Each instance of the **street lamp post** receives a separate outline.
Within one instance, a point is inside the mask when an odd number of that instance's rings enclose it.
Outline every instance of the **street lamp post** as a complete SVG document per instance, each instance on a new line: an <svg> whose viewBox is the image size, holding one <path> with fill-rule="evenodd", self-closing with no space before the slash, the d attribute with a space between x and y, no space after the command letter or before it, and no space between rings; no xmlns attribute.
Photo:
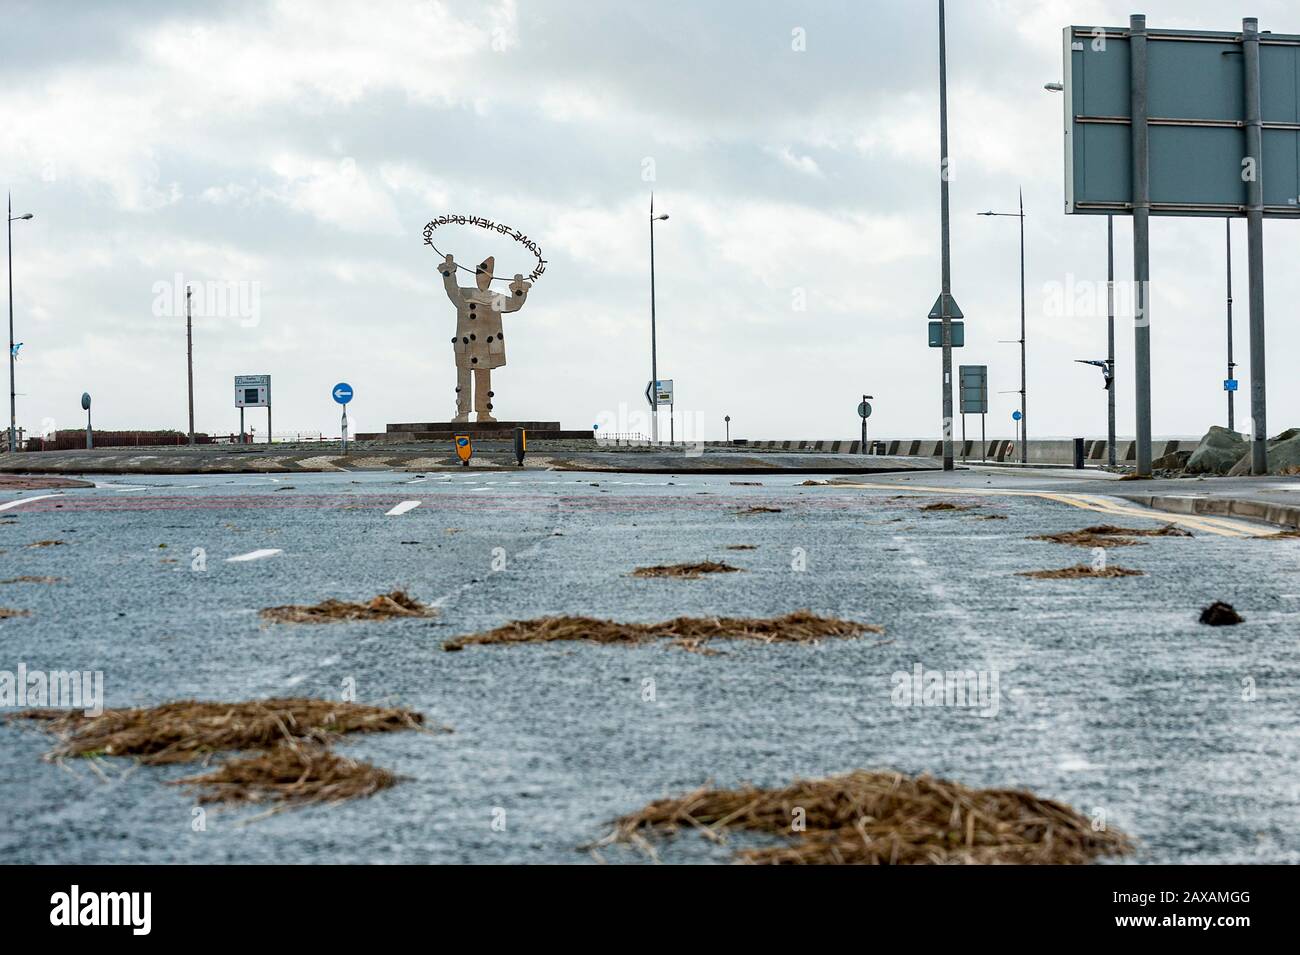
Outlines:
<svg viewBox="0 0 1300 955"><path fill-rule="evenodd" d="M1026 386L1026 308L1025 285L1025 249L1023 191L1021 189L1019 201L1019 211L1015 213L1003 213L988 211L977 214L984 216L1000 216L1015 217L1019 219L1020 237L1020 336L1018 340L1021 353L1020 423L1021 463L1028 464Z"/></svg>
<svg viewBox="0 0 1300 955"><path fill-rule="evenodd" d="M17 451L15 369L15 352L13 306L12 251L12 222L19 220L31 220L34 214L28 213L16 217L12 216L12 201L10 193L8 200L7 217L8 249L9 318L9 356L10 402L9 452Z"/></svg>
<svg viewBox="0 0 1300 955"><path fill-rule="evenodd" d="M655 281L654 258L654 226L656 221L663 221L669 218L668 214L654 215L653 192L650 201L650 266L651 288L651 320L652 372L650 392L651 396L652 432L652 443L658 444L658 412L657 344L656 331Z"/></svg>

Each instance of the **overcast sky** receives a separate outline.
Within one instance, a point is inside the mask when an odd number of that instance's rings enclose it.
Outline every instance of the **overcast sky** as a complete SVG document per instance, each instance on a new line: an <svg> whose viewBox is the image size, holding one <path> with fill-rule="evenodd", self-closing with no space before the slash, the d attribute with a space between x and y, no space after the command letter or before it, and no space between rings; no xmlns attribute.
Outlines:
<svg viewBox="0 0 1300 955"><path fill-rule="evenodd" d="M454 412L451 308L421 232L441 213L479 215L514 226L538 242L549 264L521 312L507 316L510 364L493 375L497 417L636 426L649 367L648 196L672 218L655 228L660 376L676 380L677 410L717 439L730 413L733 437L855 438L859 395L874 394L873 437L940 434L940 351L926 348L926 316L940 283L936 7L934 2L707 2L557 0L325 3L61 4L3 1L4 51L0 59L0 183L13 191L14 213L36 216L13 224L19 422L31 431L80 425L79 395L92 392L98 428L185 428L185 333L176 276L203 294L229 282L238 294L195 322L196 427L211 432L234 431L233 375L271 373L276 431L339 430L330 385L351 382L353 430L382 430L386 422L447 420ZM990 436L1009 434L1019 374L1019 319L1016 219L976 217L980 210L1012 211L1023 187L1026 213L1030 437L1105 434L1101 373L1071 360L1105 356L1105 315L1059 315L1053 289L1105 279L1105 218L1063 215L1062 99L1042 86L1061 77L1061 28L1069 23L1126 26L1130 12L1146 12L1149 26L1233 30L1250 14L1267 30L1300 33L1300 8L1282 0L1161 0L1140 5L1084 0L950 0L948 5L953 291L967 318L966 344L953 361L990 366ZM1224 228L1220 220L1152 220L1153 427L1156 436L1194 434L1225 421ZM1265 223L1270 433L1300 423L1298 223ZM466 265L493 253L502 276L532 269L528 250L498 235L446 226L437 241ZM1244 226L1234 222L1240 430L1249 420ZM1133 434L1132 319L1118 323L1120 434ZM1132 276L1128 219L1117 221L1117 278Z"/></svg>

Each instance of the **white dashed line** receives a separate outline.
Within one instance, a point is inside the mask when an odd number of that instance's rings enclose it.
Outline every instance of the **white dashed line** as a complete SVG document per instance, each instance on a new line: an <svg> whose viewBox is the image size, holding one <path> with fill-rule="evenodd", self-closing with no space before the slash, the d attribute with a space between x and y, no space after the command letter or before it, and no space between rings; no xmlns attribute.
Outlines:
<svg viewBox="0 0 1300 955"><path fill-rule="evenodd" d="M388 516L396 516L404 514L420 506L422 502L417 500L408 500L398 504L385 513Z"/></svg>
<svg viewBox="0 0 1300 955"><path fill-rule="evenodd" d="M260 549L244 554L230 557L225 560L228 562L244 562L262 559L272 557L282 553L282 549Z"/></svg>
<svg viewBox="0 0 1300 955"><path fill-rule="evenodd" d="M8 510L19 506L27 502L62 496L61 494L45 494L31 496L10 501L0 504L0 511Z"/></svg>

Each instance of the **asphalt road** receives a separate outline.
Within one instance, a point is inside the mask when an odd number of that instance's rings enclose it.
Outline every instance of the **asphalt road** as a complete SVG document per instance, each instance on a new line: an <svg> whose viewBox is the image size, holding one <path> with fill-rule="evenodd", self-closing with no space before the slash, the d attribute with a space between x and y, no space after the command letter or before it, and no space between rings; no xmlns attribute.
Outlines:
<svg viewBox="0 0 1300 955"><path fill-rule="evenodd" d="M61 583L0 583L0 605L31 614L0 621L0 669L103 670L108 705L147 705L183 698L234 700L285 695L336 696L353 679L360 701L407 705L456 730L446 736L405 733L354 739L340 748L410 778L369 800L296 810L249 822L250 810L208 811L206 831L192 830L193 796L162 783L194 770L106 760L107 781L79 762L43 763L50 739L27 725L0 726L0 857L9 862L581 862L612 817L701 784L774 783L868 767L930 772L977 786L1022 786L1104 817L1139 840L1138 862L1300 862L1300 662L1300 540L1264 540L1205 531L1109 551L1108 559L1147 576L1104 580L1030 580L1015 573L1090 561L1089 551L1025 538L1099 522L1154 525L1159 519L1099 514L1055 497L976 495L986 481L968 471L949 495L906 488L950 480L942 475L872 479L881 487L798 487L803 475L762 476L757 487L724 475L412 474L386 473L109 478L93 489L0 493L0 577L55 576ZM659 645L630 648L568 644L440 650L444 640L516 619L563 612L651 622L683 614L769 616L801 608L884 625L886 636L808 646L731 645L712 658ZM338 597L364 599L397 586L441 607L438 619L311 626L261 625L259 608ZM894 706L895 672L928 669L997 672L996 713L952 706ZM638 565L721 559L746 571L691 581L630 578ZM663 848L664 861L725 860L729 851L688 835ZM1218 598L1235 604L1247 622L1215 629L1196 622L1200 608ZM974 511L921 512L918 505L941 499L978 505ZM632 851L606 851L607 861L641 861ZM781 508L780 513L739 514L752 503ZM259 550L279 551L260 560L228 561ZM203 548L207 569L194 569L194 548ZM404 500L421 506L389 515Z"/></svg>

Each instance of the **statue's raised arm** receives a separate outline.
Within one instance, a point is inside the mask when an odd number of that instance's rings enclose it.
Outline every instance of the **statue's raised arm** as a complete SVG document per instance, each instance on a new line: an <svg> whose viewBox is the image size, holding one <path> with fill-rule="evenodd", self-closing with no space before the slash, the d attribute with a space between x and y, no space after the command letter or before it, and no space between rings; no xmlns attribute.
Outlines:
<svg viewBox="0 0 1300 955"><path fill-rule="evenodd" d="M444 286L451 301L458 306L461 298L456 279L456 265L452 254L446 254L443 263L439 266L444 282Z"/></svg>
<svg viewBox="0 0 1300 955"><path fill-rule="evenodd" d="M520 310L526 302L527 296L532 283L524 281L522 274L517 273L509 286L509 294L505 298L501 311L506 312L514 312Z"/></svg>

